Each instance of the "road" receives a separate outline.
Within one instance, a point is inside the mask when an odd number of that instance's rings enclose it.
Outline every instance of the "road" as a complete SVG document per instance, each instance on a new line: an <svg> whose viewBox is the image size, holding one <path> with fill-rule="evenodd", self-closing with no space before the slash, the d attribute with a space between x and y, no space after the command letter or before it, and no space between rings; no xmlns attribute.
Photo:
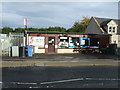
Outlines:
<svg viewBox="0 0 120 90"><path fill-rule="evenodd" d="M16 67L2 68L2 80L3 88L118 88L118 81L120 81L120 80L118 77L118 66L96 66L92 65L94 66L69 66L63 67L65 66L60 67L56 66L52 67L44 66L20 67Z"/></svg>

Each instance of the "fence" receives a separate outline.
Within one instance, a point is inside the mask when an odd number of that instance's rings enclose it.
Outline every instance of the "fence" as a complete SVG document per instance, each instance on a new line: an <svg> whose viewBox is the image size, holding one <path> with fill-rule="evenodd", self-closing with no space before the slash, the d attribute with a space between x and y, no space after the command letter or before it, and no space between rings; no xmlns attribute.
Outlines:
<svg viewBox="0 0 120 90"><path fill-rule="evenodd" d="M24 33L9 33L9 35L11 46L23 46L24 44Z"/></svg>
<svg viewBox="0 0 120 90"><path fill-rule="evenodd" d="M1 50L2 56L7 55L9 55L9 51L10 43L9 36L6 34L0 34L1 46Z"/></svg>
<svg viewBox="0 0 120 90"><path fill-rule="evenodd" d="M24 44L24 33L9 33L9 35L5 34L0 34L1 46L2 50L1 48L2 54L2 56L10 56L11 50L10 48L13 46L23 46Z"/></svg>

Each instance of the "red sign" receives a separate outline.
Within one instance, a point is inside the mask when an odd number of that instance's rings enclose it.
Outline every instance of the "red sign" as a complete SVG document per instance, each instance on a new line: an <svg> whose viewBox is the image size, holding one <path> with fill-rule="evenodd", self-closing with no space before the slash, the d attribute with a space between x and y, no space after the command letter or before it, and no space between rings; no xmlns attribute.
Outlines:
<svg viewBox="0 0 120 90"><path fill-rule="evenodd" d="M24 20L24 26L27 26L28 25L28 21L26 17Z"/></svg>

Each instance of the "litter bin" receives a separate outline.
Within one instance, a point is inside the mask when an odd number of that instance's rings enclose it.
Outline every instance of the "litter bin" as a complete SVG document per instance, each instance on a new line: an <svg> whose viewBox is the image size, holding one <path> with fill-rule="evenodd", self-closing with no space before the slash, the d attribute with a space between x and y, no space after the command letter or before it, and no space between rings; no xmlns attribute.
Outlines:
<svg viewBox="0 0 120 90"><path fill-rule="evenodd" d="M32 46L28 46L25 48L25 52L26 56L32 56L32 51L33 47Z"/></svg>
<svg viewBox="0 0 120 90"><path fill-rule="evenodd" d="M25 55L25 48L26 47L22 46L20 47L19 48L19 57L24 57Z"/></svg>

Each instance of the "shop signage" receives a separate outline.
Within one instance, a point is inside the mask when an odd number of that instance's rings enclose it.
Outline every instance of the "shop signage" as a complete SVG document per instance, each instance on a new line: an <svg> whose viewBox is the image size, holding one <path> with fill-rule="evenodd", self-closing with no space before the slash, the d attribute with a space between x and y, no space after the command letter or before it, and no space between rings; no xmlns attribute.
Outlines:
<svg viewBox="0 0 120 90"><path fill-rule="evenodd" d="M82 45L85 45L85 40L82 40Z"/></svg>
<svg viewBox="0 0 120 90"><path fill-rule="evenodd" d="M60 39L67 39L69 37L60 37Z"/></svg>

